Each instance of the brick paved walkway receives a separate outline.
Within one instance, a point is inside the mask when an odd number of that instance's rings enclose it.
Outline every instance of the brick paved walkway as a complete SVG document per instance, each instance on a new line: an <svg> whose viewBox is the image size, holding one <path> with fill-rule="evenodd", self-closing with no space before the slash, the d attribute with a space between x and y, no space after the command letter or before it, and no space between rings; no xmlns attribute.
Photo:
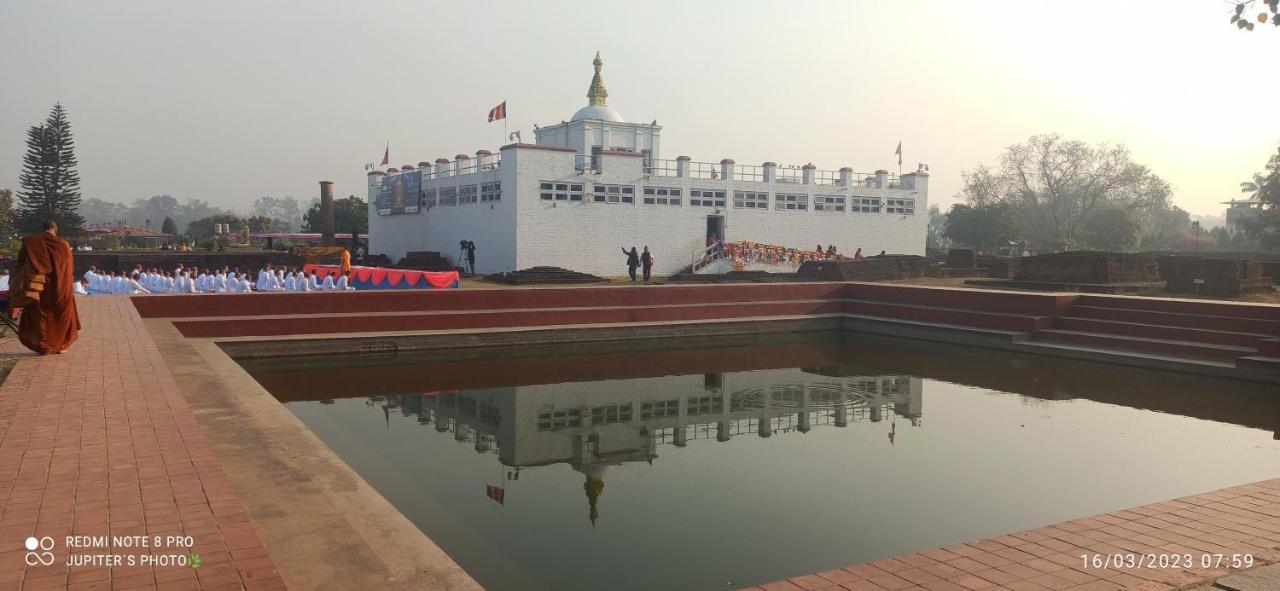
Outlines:
<svg viewBox="0 0 1280 591"><path fill-rule="evenodd" d="M281 589L286 588L188 406L132 305L126 297L96 297L79 300L84 329L77 344L67 354L42 357L24 354L0 390L0 589ZM194 537L194 548L76 550L75 554L199 554L204 562L199 569L177 566L66 566L65 535L108 536L141 535L182 535ZM53 565L26 567L24 541L30 536L51 537L55 542ZM0 348L0 354L11 354L21 346L10 342Z"/></svg>
<svg viewBox="0 0 1280 591"><path fill-rule="evenodd" d="M751 588L755 590L782 591L813 590L840 591L1041 591L1112 591L1116 590L1165 591L1206 583L1228 574L1228 568L1084 568L1081 555L1190 554L1197 565L1205 555L1224 554L1228 563L1232 554L1252 554L1255 567L1280 561L1280 478L1062 523L1038 529L921 552L789 579Z"/></svg>

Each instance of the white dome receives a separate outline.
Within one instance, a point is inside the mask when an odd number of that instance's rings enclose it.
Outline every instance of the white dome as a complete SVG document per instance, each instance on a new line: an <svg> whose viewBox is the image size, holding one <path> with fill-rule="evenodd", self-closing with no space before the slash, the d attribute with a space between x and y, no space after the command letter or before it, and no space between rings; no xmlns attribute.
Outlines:
<svg viewBox="0 0 1280 591"><path fill-rule="evenodd" d="M571 120L575 121L593 119L614 122L624 122L623 118L614 110L608 106L596 105L589 105L578 110L573 116Z"/></svg>

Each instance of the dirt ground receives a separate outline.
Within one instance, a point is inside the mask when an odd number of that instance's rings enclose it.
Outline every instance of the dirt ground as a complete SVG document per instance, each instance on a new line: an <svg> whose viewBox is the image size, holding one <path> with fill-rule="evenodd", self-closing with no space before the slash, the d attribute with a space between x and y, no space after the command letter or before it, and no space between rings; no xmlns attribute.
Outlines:
<svg viewBox="0 0 1280 591"><path fill-rule="evenodd" d="M1273 290L1269 292L1250 294L1235 298L1210 296L1199 296L1191 294L1170 292L1163 289L1148 289L1135 292L1122 294L1149 297L1214 300L1219 301L1233 301L1253 303L1280 304L1280 290ZM959 287L979 289L998 289L993 287L965 285L966 278L921 278L893 281L887 283L891 283L945 287ZM1014 288L998 288L1003 290L1018 291L1037 291L1035 290L1018 290Z"/></svg>

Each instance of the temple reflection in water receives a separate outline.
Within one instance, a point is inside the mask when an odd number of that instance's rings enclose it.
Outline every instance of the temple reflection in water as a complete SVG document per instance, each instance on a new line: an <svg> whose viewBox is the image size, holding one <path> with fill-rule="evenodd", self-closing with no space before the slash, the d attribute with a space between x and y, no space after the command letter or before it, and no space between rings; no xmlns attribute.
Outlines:
<svg viewBox="0 0 1280 591"><path fill-rule="evenodd" d="M807 432L816 427L845 428L851 423L892 423L886 430L891 443L896 436L898 417L905 426L920 426L922 413L922 380L916 377L892 375L834 377L800 369L670 376L621 380L371 396L368 402L389 414L395 410L440 433L451 433L457 442L473 443L476 453L495 453L503 465L516 468L507 477L516 480L520 468L566 463L587 477L584 486L591 508L590 517L594 523L607 468L628 462L654 462L660 445L685 446L692 440L728 441L739 436L767 437Z"/></svg>

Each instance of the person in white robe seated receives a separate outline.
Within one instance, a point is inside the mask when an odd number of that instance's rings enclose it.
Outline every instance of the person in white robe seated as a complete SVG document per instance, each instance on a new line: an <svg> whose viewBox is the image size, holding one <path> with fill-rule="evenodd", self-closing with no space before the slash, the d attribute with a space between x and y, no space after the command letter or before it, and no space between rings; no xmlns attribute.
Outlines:
<svg viewBox="0 0 1280 591"><path fill-rule="evenodd" d="M354 287L349 286L349 272L345 274L341 274L335 283L335 290L341 291L354 290Z"/></svg>
<svg viewBox="0 0 1280 591"><path fill-rule="evenodd" d="M80 280L75 282L73 288L75 295L87 296L89 295L88 286L91 281L87 278L83 278Z"/></svg>
<svg viewBox="0 0 1280 591"><path fill-rule="evenodd" d="M255 289L260 292L268 291L268 284L269 278L272 274L271 265L267 264L265 267L261 268L258 274Z"/></svg>
<svg viewBox="0 0 1280 591"><path fill-rule="evenodd" d="M137 279L141 276L137 274L127 278L123 282L123 287L124 293L129 295L136 294L147 294L151 292L141 285Z"/></svg>
<svg viewBox="0 0 1280 591"><path fill-rule="evenodd" d="M326 291L332 291L335 287L335 283L332 275L328 273L325 277L321 286L321 290Z"/></svg>

